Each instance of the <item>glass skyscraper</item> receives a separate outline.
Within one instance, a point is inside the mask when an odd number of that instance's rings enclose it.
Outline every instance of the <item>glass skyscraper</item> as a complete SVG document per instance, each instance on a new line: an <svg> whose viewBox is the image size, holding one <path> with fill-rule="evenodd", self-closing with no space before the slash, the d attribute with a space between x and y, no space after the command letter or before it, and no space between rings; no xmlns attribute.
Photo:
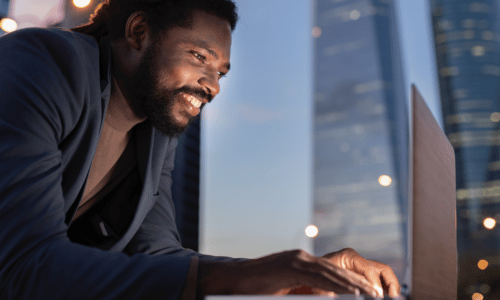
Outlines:
<svg viewBox="0 0 500 300"><path fill-rule="evenodd" d="M499 134L500 108L500 5L498 0L432 0L431 5L435 46L445 132L454 148L456 157L457 203L457 237L459 260L459 270L458 291L459 299L470 299L474 293L480 293L487 299L500 299L500 231L494 223L500 221L500 138ZM488 217L491 224L483 223ZM485 227L494 226L491 230Z"/></svg>
<svg viewBox="0 0 500 300"><path fill-rule="evenodd" d="M408 102L403 79L394 1L388 0L315 0L313 4L314 70L314 111L313 134L314 138L313 179L314 224L319 228L319 234L314 240L314 251L317 256L346 247L352 247L365 257L387 263L393 268L399 279L403 278L406 247L406 215L408 155Z"/></svg>
<svg viewBox="0 0 500 300"><path fill-rule="evenodd" d="M6 17L7 17L8 12L9 8L9 0L0 0L0 20L1 20ZM0 36L4 35L5 33L1 28L0 31Z"/></svg>

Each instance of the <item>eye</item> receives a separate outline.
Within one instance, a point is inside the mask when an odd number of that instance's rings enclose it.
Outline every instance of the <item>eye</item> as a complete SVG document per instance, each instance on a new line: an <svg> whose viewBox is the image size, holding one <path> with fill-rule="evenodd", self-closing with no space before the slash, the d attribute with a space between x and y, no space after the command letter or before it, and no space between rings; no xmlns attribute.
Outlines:
<svg viewBox="0 0 500 300"><path fill-rule="evenodd" d="M218 72L219 78L222 78L226 76L226 73L220 72Z"/></svg>
<svg viewBox="0 0 500 300"><path fill-rule="evenodd" d="M204 62L205 62L206 58L206 57L196 52L192 52L192 53L195 57L196 58L201 61Z"/></svg>

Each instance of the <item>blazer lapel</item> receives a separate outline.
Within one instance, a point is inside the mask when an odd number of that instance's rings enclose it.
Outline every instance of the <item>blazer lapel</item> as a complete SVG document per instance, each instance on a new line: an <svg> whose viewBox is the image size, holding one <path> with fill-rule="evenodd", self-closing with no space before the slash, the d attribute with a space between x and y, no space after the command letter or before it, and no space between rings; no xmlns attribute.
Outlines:
<svg viewBox="0 0 500 300"><path fill-rule="evenodd" d="M150 125L146 123L142 123L137 125L134 131L139 177L142 183L142 189L140 198L134 218L129 228L121 240L114 245L111 250L118 251L122 251L135 234L143 222L144 219L154 204L153 196L158 193L159 176L161 176L161 169L163 165L164 155L168 142L168 138L161 135Z"/></svg>

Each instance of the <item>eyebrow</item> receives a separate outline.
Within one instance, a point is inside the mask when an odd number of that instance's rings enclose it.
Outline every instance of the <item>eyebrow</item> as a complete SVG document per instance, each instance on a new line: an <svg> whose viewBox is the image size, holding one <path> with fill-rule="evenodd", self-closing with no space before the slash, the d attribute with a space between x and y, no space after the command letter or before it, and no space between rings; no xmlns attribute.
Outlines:
<svg viewBox="0 0 500 300"><path fill-rule="evenodd" d="M186 43L192 44L205 50L212 56L216 59L219 59L219 57L217 53L209 46L209 43L203 40L197 40L195 41L186 41ZM228 63L225 66L229 72L230 69L230 63Z"/></svg>

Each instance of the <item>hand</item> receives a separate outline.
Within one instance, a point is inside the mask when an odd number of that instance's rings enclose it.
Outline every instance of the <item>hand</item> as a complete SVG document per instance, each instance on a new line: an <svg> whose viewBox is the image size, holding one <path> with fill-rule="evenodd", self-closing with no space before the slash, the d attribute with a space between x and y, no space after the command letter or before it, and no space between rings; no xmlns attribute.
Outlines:
<svg viewBox="0 0 500 300"><path fill-rule="evenodd" d="M234 262L206 262L200 261L198 277L198 300L207 295L218 295L237 294L241 295L256 294L281 295L289 293L292 289L302 286L307 286L316 289L344 294L357 294L362 293L374 296L378 294L373 285L364 277L331 262L329 257L317 257L300 250L293 250L270 255L256 259ZM334 263L339 259L334 256Z"/></svg>
<svg viewBox="0 0 500 300"><path fill-rule="evenodd" d="M383 296L380 292L383 288L383 293L392 297L397 297L400 292L400 286L396 276L389 266L379 262L365 259L354 250L349 248L347 248L337 252L331 253L324 256L323 257L329 260L333 265L353 271L363 276L373 285L379 288L378 296Z"/></svg>

